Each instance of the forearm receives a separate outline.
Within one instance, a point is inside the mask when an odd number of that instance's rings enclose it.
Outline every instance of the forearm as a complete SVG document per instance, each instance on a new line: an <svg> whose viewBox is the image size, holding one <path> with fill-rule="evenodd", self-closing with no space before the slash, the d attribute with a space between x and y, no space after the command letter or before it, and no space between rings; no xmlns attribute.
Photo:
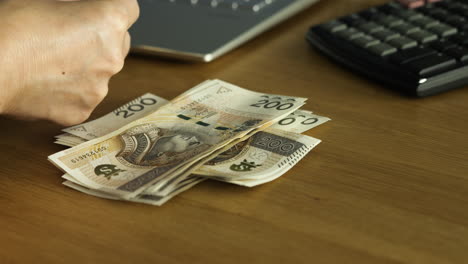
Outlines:
<svg viewBox="0 0 468 264"><path fill-rule="evenodd" d="M9 68L7 64L6 63L5 53L6 47L6 35L7 35L4 29L0 30L0 67L4 70L0 71L0 115L4 114L5 110L4 111L7 99L7 90L9 85L7 83L7 78L9 70L7 69ZM0 23L2 23L2 17L0 16ZM3 5L0 5L0 9L1 10L2 6ZM0 10L0 12L1 15L2 12Z"/></svg>
<svg viewBox="0 0 468 264"><path fill-rule="evenodd" d="M12 99L14 92L19 84L19 81L14 80L18 74L18 66L21 62L18 57L19 44L14 42L15 35L14 33L16 29L17 23L14 24L15 16L18 12L25 4L26 0L15 1L11 0L0 1L0 23L3 27L0 31L0 66L2 70L0 73L0 114L6 114L9 103Z"/></svg>

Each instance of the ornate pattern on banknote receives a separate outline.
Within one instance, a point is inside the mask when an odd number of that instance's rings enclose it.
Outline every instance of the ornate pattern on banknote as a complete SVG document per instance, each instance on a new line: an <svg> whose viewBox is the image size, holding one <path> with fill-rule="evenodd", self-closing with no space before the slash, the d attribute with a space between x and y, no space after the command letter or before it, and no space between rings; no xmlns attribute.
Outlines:
<svg viewBox="0 0 468 264"><path fill-rule="evenodd" d="M204 143L200 136L192 129L187 129L171 130L158 127L156 124L145 124L130 129L119 136L124 144L123 150L116 156L118 160L128 166L133 166L151 167L156 166L161 167L168 166L185 161L203 152L213 145Z"/></svg>

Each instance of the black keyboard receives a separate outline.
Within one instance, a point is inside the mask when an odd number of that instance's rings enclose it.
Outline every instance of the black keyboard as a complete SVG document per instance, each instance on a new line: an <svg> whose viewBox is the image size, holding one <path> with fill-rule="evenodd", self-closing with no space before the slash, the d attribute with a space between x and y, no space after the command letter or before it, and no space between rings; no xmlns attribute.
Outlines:
<svg viewBox="0 0 468 264"><path fill-rule="evenodd" d="M307 39L311 45L338 62L370 78L410 95L425 96L468 85L468 0L444 0L440 1L418 0L402 0L392 2L343 17L312 27L307 34Z"/></svg>

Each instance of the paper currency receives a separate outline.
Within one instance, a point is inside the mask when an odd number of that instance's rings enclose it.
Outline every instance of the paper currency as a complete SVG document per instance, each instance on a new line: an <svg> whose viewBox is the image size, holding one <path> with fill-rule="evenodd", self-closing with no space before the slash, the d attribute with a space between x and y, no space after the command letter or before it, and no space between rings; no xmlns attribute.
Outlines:
<svg viewBox="0 0 468 264"><path fill-rule="evenodd" d="M86 140L91 140L115 131L124 125L141 118L158 109L169 102L165 99L150 93L148 93L118 108L111 113L90 122L89 122L61 130L67 133ZM63 134L58 138L65 136Z"/></svg>
<svg viewBox="0 0 468 264"><path fill-rule="evenodd" d="M321 142L319 139L300 134L274 129L268 129L254 135L247 140L240 143L226 152L219 155L214 159L206 163L195 172L198 175L246 186L250 187L265 183L281 176L290 169L310 151Z"/></svg>
<svg viewBox="0 0 468 264"><path fill-rule="evenodd" d="M87 140L82 138L68 133L64 133L55 137L56 139L54 143L71 147L76 146L85 142L89 140Z"/></svg>
<svg viewBox="0 0 468 264"><path fill-rule="evenodd" d="M71 147L78 145L92 139L103 136L106 134L103 129L98 128L101 126L114 127L117 129L126 125L132 121L124 118L113 118L112 113L114 113L118 110L114 110L113 112L90 122L84 123L75 127L83 127L87 131L92 131L94 132L86 134L91 138L86 139L78 136L67 133L57 135L55 143ZM330 118L314 114L310 111L299 109L275 123L269 128L271 128L298 133L302 133L320 125L330 120ZM162 105L151 105L149 112L153 112ZM159 98L166 101L165 99L149 93L139 98L145 98L146 95ZM62 131L68 131L71 129L67 128ZM125 105L131 105L130 103ZM139 100L137 99L133 101Z"/></svg>
<svg viewBox="0 0 468 264"><path fill-rule="evenodd" d="M206 180L206 178L194 176L195 177L188 178L178 183L178 184L169 194L165 196L161 196L149 194L143 194L139 195L135 198L132 198L127 201L129 201L148 204L153 205L160 206L182 192L186 191L194 186L199 183ZM81 192L94 196L107 199L117 200L121 200L119 197L100 192L89 188L84 186L71 177L65 176L66 181L63 182L64 185L74 189Z"/></svg>
<svg viewBox="0 0 468 264"><path fill-rule="evenodd" d="M297 133L302 133L310 129L330 120L329 118L313 114L309 111L299 109L274 124L266 130L274 129ZM129 123L130 121L124 118L115 118L112 114L117 112L117 109L111 113L93 121L79 125L89 131L97 131L92 134L87 134L93 137L98 137L104 135L103 129L98 128L101 127L112 127L119 128ZM218 180L251 187L273 180L277 178L286 172L285 170L283 173L278 173L273 176L262 175L262 179L257 176L249 177L244 177L243 172L236 180L226 175L206 175ZM72 146L86 142L87 140L65 133L56 137L63 141L57 143ZM157 98L164 103L168 101L153 94L146 94L118 109L126 108L145 98ZM202 175L207 171L213 171L213 162L205 164L198 170L193 173ZM244 148L248 145L243 143L220 156L226 157L235 153L240 153L240 147ZM243 160L236 160L232 156L230 160L234 163L241 164ZM152 105L152 111L156 110L160 106ZM257 139L261 134L253 136ZM70 129L68 128L62 131L70 131ZM64 143L65 140L72 143ZM112 123L105 125L101 123ZM216 159L218 160L222 159L220 157Z"/></svg>
<svg viewBox="0 0 468 264"><path fill-rule="evenodd" d="M282 118L265 130L250 137L257 129L253 130L243 137L248 140L235 139L223 147L216 150L212 154L180 168L171 179L163 181L156 181L134 197L127 197L123 198L117 194L103 191L89 186L68 174L62 176L65 180L64 185L87 194L109 199L124 200L155 205L161 205L176 195L209 178L250 187L271 181L279 177L292 167L307 153L320 142L320 140L298 134L331 120L328 118L315 115L311 111L297 110ZM168 102L164 99L152 94L145 94L103 117L71 128L63 129L66 133L56 136L56 143L68 146L75 146L104 135L126 125L132 121L146 114L153 112ZM187 91L170 102L173 103L197 93L203 86L212 84L213 81L208 80ZM103 175L110 175L116 172L114 166L101 167ZM142 114L132 119L124 116L136 111ZM286 146L295 144L297 149L284 152ZM273 141L282 141L278 149L278 143L268 144L264 142ZM149 103L148 98L153 98L157 103ZM255 157L254 161L247 161L246 157ZM203 176L192 174L196 168L195 173L208 174ZM146 110L143 114L142 107L134 105L143 105ZM261 147L256 146L255 142L260 142ZM267 105L268 102L258 100ZM144 98L146 104L141 103Z"/></svg>
<svg viewBox="0 0 468 264"><path fill-rule="evenodd" d="M271 181L281 176L289 170L309 152L322 141L311 137L291 132L271 129L257 133L248 139L244 140L208 161L192 173L196 176L202 176L208 179L213 179L244 186L251 187ZM161 196L167 195L178 185L179 181L174 181L148 187L143 193ZM190 176L186 175L180 179L181 181Z"/></svg>
<svg viewBox="0 0 468 264"><path fill-rule="evenodd" d="M299 134L318 126L330 120L330 118L321 116L314 114L310 111L303 110L299 109L286 117L280 120L269 128L278 129L290 132L299 133Z"/></svg>
<svg viewBox="0 0 468 264"><path fill-rule="evenodd" d="M177 176L190 168L196 169L200 160L209 156L222 147L256 130L263 130L303 105L306 99L302 98L255 93L218 80L214 80L206 83L177 98L154 112L104 136L50 156L50 160L80 182L95 190L127 199L135 197L147 187L158 181Z"/></svg>

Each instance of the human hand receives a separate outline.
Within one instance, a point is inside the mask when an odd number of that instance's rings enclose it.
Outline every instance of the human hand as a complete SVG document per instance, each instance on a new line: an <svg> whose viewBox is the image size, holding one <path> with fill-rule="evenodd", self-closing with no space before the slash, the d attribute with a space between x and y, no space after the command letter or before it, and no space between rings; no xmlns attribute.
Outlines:
<svg viewBox="0 0 468 264"><path fill-rule="evenodd" d="M137 0L83 0L79 1L29 0L5 0L0 2L0 20L2 27L0 34L0 113L28 119L47 119L68 126L83 122L107 94L109 81L112 76L121 70L130 46L130 37L127 30L137 19L139 12Z"/></svg>

